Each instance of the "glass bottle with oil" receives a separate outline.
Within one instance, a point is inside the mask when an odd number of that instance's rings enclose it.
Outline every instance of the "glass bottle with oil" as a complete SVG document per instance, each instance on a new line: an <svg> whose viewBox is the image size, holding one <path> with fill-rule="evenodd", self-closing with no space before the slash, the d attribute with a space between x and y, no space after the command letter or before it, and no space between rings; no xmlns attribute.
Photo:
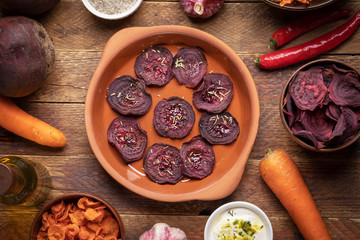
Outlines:
<svg viewBox="0 0 360 240"><path fill-rule="evenodd" d="M37 162L15 156L8 156L0 159L0 203L8 205L13 205L34 206L45 200L51 190L51 178L49 173L43 165Z"/></svg>

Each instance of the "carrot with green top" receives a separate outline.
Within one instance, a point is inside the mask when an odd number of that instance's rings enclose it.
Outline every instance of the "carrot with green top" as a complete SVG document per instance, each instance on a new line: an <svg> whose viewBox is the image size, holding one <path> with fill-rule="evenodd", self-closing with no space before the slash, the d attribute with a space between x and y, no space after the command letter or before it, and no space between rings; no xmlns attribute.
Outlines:
<svg viewBox="0 0 360 240"><path fill-rule="evenodd" d="M17 135L42 145L53 147L61 147L65 146L66 142L66 138L62 132L37 118L30 115L21 109L14 103L9 99L5 97L0 96L0 126L9 131Z"/></svg>
<svg viewBox="0 0 360 240"><path fill-rule="evenodd" d="M261 175L264 180L280 201L294 221L305 240L331 240L330 235L318 209L317 208L313 199L294 161L285 151L280 149L268 153L261 161L259 167Z"/></svg>

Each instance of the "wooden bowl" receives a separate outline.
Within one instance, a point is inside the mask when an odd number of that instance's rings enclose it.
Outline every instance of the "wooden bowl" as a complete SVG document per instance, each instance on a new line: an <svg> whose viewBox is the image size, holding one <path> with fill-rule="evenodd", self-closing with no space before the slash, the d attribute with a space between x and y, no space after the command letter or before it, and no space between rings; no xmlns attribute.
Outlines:
<svg viewBox="0 0 360 240"><path fill-rule="evenodd" d="M309 150L317 152L333 152L341 150L349 146L360 138L360 131L352 138L343 144L339 146L331 148L330 147L322 148L318 149L297 137L293 135L291 129L290 129L283 110L284 103L284 99L286 96L290 82L299 71L307 69L313 66L321 66L333 63L345 69L348 69L356 71L360 77L359 71L353 67L341 61L329 59L318 59L320 60L315 60L308 63L304 65L295 71L286 83L282 91L280 98L280 117L283 124L286 130L293 140L301 146Z"/></svg>
<svg viewBox="0 0 360 240"><path fill-rule="evenodd" d="M262 0L267 4L284 10L295 11L305 11L317 9L324 7L336 1L337 0L313 0L310 4L294 3L290 5L282 6L280 6L280 4L271 0Z"/></svg>
<svg viewBox="0 0 360 240"><path fill-rule="evenodd" d="M235 190L241 179L245 165L255 140L258 129L260 112L258 94L252 77L246 66L235 52L223 42L209 34L194 28L179 26L157 26L153 27L139 27L123 29L112 36L106 45L98 66L91 81L88 91L85 104L85 121L88 138L92 149L100 164L116 181L137 194L160 201L173 202L193 200L213 200L226 197ZM208 62L208 73L211 71L226 74L231 78L234 86L234 96L227 110L239 121L240 133L236 141L229 145L217 145L213 147L215 154L215 165L213 173L201 180L182 181L174 185L168 184L161 185L151 181L145 174L143 167L143 159L128 165L123 160L115 148L107 142L107 130L111 121L119 115L110 108L105 98L107 86L118 76L128 74L135 77L134 65L136 57L145 49L156 44L164 45L175 55L179 48L186 46L197 46L203 49ZM184 142L189 140L193 137L200 134L198 122L202 113L193 106L195 113L195 124L188 136L182 139L173 139L161 137L156 133L153 124L153 114L155 106L161 99L177 96L192 104L192 95L194 90L179 84L174 77L169 83L162 87L147 87L147 91L152 95L152 104L148 113L138 119L141 127L148 133L148 148L155 143L165 143L180 148Z"/></svg>
<svg viewBox="0 0 360 240"><path fill-rule="evenodd" d="M92 199L96 201L100 202L104 205L105 205L107 210L112 213L114 219L118 222L120 231L119 234L118 238L124 240L125 240L125 233L123 223L118 213L115 208L111 206L108 202L101 198L97 196L91 194L85 193L72 193L70 194L66 194L55 198L49 202L45 204L42 208L37 214L34 219L30 230L30 235L29 240L35 240L37 239L37 235L39 232L42 225L42 216L45 212L50 211L51 207L55 204L61 202L62 200L66 203L74 203L76 204L79 199L83 197L91 198Z"/></svg>

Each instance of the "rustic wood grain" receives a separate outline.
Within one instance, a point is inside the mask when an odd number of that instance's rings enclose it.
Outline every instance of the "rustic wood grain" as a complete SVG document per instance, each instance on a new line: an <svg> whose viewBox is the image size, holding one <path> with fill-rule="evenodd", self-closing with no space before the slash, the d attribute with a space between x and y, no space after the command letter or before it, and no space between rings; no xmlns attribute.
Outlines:
<svg viewBox="0 0 360 240"><path fill-rule="evenodd" d="M255 0L225 1L224 10L209 20L196 20L187 18L177 0L144 1L140 9L133 15L126 19L115 21L102 20L90 14L79 0L62 0L51 12L33 17L43 24L52 38L56 49L56 61L52 72L39 90L30 96L14 100L18 105L26 111L63 131L68 141L64 148L56 149L40 146L13 134L0 127L0 156L17 155L40 161L50 171L52 178L52 191L47 200L71 192L89 192L104 198L116 208L123 219L127 240L135 240L156 222L165 222L173 226L182 228L191 240L203 239L203 230L208 217L218 206L231 201L248 201L256 204L268 214L274 228L274 240L302 239L290 217L277 199L260 177L258 166L267 148L283 148L294 158L334 239L358 239L360 235L360 205L357 201L360 197L360 143L357 142L349 148L336 154L323 154L311 152L302 148L291 140L281 123L279 113L279 98L283 86L291 75L302 63L272 71L261 70L252 62L257 56L273 50L267 48L269 36L279 27L291 20L309 13L301 12L288 12L274 8ZM132 192L112 179L99 164L92 152L86 134L84 116L85 100L88 86L101 56L101 52L107 41L115 32L127 27L145 27L166 24L190 26L207 32L219 38L231 47L246 64L253 77L259 94L261 114L258 135L247 163L243 178L234 192L226 198L214 201L194 201L175 203L165 203L145 198ZM27 239L32 220L42 205L34 207L8 206L0 205L0 240ZM332 58L346 62L360 70L360 30L340 46L329 52L321 55L320 58ZM346 20L340 20L301 36L284 47L294 46L327 32ZM360 0L339 1L326 8L351 8L355 11L360 10ZM7 16L8 12L0 10L0 16Z"/></svg>

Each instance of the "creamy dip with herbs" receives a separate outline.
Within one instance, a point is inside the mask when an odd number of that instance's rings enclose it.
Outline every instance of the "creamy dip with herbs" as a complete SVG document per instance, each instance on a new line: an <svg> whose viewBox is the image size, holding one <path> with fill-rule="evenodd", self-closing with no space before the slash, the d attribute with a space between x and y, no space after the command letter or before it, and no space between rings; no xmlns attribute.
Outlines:
<svg viewBox="0 0 360 240"><path fill-rule="evenodd" d="M267 233L266 229L264 224L257 214L250 210L245 208L234 208L220 214L215 218L211 227L210 238L209 240L268 240Z"/></svg>

